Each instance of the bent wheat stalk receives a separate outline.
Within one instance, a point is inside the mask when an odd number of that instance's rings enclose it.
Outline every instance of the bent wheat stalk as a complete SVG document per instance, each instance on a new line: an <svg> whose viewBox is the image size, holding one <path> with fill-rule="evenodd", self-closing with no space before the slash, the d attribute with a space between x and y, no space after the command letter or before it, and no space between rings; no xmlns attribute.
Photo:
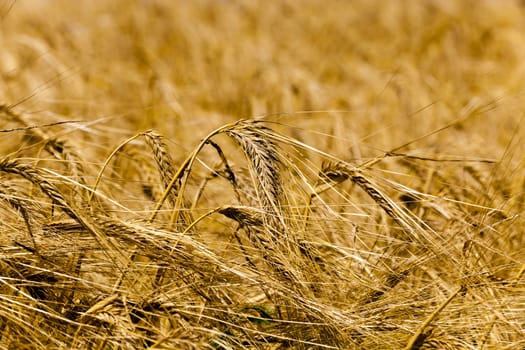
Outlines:
<svg viewBox="0 0 525 350"><path fill-rule="evenodd" d="M56 187L49 182L47 178L43 175L41 170L30 165L21 163L16 160L2 159L0 162L0 171L13 174L18 175L38 186L42 191L46 195L51 199L53 203L60 207L65 213L75 220L91 233L100 245L108 252L114 251L119 253L126 258L126 256L119 247L118 247L108 239L104 233L87 217L82 216L65 198ZM110 256L111 261L115 259Z"/></svg>
<svg viewBox="0 0 525 350"><path fill-rule="evenodd" d="M279 172L280 163L276 146L271 140L263 136L268 129L253 120L241 120L234 123L227 124L213 131L207 135L181 165L170 181L154 209L148 221L152 222L168 197L173 187L178 188L179 193L170 223L170 227L179 219L182 202L182 196L193 165L198 155L205 145L209 144L209 140L219 134L224 133L237 142L250 162L252 174L258 190L258 196L262 206L269 212L268 220L273 224L285 228L280 206L280 196L282 192L282 185Z"/></svg>

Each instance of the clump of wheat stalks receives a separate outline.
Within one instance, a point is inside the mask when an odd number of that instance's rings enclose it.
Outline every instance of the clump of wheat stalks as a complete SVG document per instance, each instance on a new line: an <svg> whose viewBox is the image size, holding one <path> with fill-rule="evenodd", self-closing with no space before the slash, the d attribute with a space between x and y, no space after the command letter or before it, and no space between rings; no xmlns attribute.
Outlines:
<svg viewBox="0 0 525 350"><path fill-rule="evenodd" d="M522 1L414 0L384 2L380 0L326 1L217 1L146 1L76 2L57 0L50 2L4 1L0 6L0 208L0 348L114 349L118 348L275 349L339 348L344 349L523 349L524 221L525 185L523 118L525 12ZM278 123L235 119L271 113Z"/></svg>
<svg viewBox="0 0 525 350"><path fill-rule="evenodd" d="M54 164L41 151L25 158L14 156L0 160L2 221L0 306L1 343L4 348L162 348L211 349L256 348L399 349L520 347L523 343L523 300L522 220L514 206L505 206L516 191L511 179L492 179L481 174L497 174L497 164L414 158L389 153L360 165L313 147L272 129L272 124L259 120L243 120L214 129L188 154L177 154L157 131L140 132L122 142L99 159L83 166L82 150L69 145L69 156ZM476 196L462 180L465 173L473 177L472 188L484 188L486 195ZM410 180L410 186L394 175L403 172ZM39 133L41 142L55 137L50 133ZM56 148L46 148L48 156L57 158ZM68 162L76 162L74 173Z"/></svg>

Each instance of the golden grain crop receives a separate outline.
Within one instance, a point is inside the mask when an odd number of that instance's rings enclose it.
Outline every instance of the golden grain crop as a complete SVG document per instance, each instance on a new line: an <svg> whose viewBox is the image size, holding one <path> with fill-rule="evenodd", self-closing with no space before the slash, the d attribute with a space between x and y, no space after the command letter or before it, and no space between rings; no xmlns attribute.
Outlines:
<svg viewBox="0 0 525 350"><path fill-rule="evenodd" d="M109 2L4 0L0 6L0 349L519 349L525 347L525 206L524 109L525 77L525 5L520 1L469 0L239 1L118 0Z"/></svg>

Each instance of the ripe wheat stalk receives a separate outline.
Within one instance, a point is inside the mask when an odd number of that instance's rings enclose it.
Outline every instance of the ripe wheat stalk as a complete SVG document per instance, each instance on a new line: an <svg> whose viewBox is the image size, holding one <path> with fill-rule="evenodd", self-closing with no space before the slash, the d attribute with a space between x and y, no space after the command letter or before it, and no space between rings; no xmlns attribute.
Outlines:
<svg viewBox="0 0 525 350"><path fill-rule="evenodd" d="M56 343L84 348L110 341L114 346L135 348L148 344L213 344L224 341L234 344L239 338L251 344L295 344L300 347L341 348L374 348L388 341L411 350L438 346L465 346L453 332L443 333L440 318L457 322L453 315L477 307L468 299L479 300L494 284L507 288L489 272L480 272L476 278L462 276L483 265L482 242L477 238L482 228L465 229L469 236L439 235L429 222L450 222L457 211L470 209L459 192L449 191L453 199L441 198L376 176L373 161L361 168L273 130L261 120L243 120L218 127L210 133L177 165L161 134L153 131L140 132L120 143L99 165L98 171L85 167L81 176L94 182L77 181L77 175L46 168L43 162L12 158L0 159L0 170L5 181L0 187L0 199L18 214L8 224L24 223L24 235L18 234L0 253L6 258L4 268L11 279L7 285L42 310L43 314L15 303L8 307L13 316L6 316L10 327L24 327L27 318L41 317L43 323L56 330L55 320L64 322L63 329L71 338L56 337ZM140 173L124 188L111 187L112 177L102 176L106 171L119 172L119 163L113 161L126 154ZM430 177L416 165L419 160L402 158L398 163L419 176L442 184L444 177L437 171ZM295 151L314 153L323 159L315 173L303 159L293 157ZM366 215L349 220L349 201L366 202ZM483 325L503 322L514 337L522 332L499 312ZM142 211L127 208L124 199L127 192L143 196ZM514 217L501 214L487 215L497 226L486 223L479 227L494 229L509 222ZM209 202L209 192L226 190L232 195L218 206ZM158 198L143 189L156 179L163 192ZM412 312L423 322L415 327L405 321L404 312ZM478 185L488 185L480 173L466 167ZM489 208L487 202L469 211L471 222L482 208ZM523 268L512 278L512 288L519 288ZM177 333L166 335L182 324L194 333ZM207 331L200 333L202 323L220 330L218 335ZM402 301L411 306L398 312L390 306ZM475 336L488 343L490 329ZM26 182L40 191L19 191ZM447 207L429 203L433 198L440 199ZM171 215L162 214L165 201ZM76 196L80 189L91 196ZM100 206L94 197L109 203ZM511 295L505 295L511 303L516 301ZM68 162L78 162L72 158L61 158ZM462 266L457 272L448 266ZM10 293L7 301L17 300ZM101 340L92 337L99 331ZM134 142L142 136L146 142ZM399 248L389 248L393 241ZM245 158L233 157L240 152ZM38 332L31 335L43 339ZM442 273L452 281L443 280Z"/></svg>

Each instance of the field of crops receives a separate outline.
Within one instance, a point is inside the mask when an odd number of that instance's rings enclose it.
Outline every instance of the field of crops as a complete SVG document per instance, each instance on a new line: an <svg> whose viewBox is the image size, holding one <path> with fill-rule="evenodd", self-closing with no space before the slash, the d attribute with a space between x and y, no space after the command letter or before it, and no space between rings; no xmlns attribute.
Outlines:
<svg viewBox="0 0 525 350"><path fill-rule="evenodd" d="M305 1L222 0L46 1L0 0L0 349L525 349L525 2L516 0L399 0Z"/></svg>

